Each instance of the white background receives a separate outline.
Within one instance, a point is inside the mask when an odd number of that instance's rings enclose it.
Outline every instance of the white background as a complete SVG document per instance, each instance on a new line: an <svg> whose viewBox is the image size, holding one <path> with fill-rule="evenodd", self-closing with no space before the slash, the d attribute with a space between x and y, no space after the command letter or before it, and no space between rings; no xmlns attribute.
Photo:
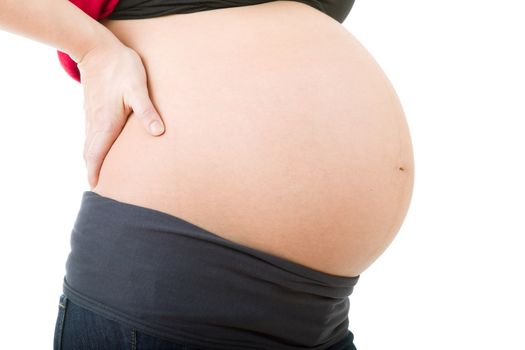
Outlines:
<svg viewBox="0 0 525 350"><path fill-rule="evenodd" d="M525 169L525 8L521 1L485 1L357 0L344 24L372 54L390 79L403 105L411 132L415 159L415 185L410 209L398 236L389 248L362 276L351 297L350 324L358 350L525 349L524 255ZM69 237L79 206L82 192L89 189L82 153L84 136L83 96L81 86L63 71L52 47L12 33L0 32L0 275L1 279L0 322L2 349L51 349L56 316L69 245Z"/></svg>

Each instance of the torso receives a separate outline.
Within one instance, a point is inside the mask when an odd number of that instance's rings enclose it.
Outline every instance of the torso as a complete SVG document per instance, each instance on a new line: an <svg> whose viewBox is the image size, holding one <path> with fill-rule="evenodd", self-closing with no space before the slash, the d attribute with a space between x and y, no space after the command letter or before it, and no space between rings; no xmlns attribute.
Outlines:
<svg viewBox="0 0 525 350"><path fill-rule="evenodd" d="M122 201L159 210L181 218L225 238L296 262L327 273L345 276L358 276L386 249L398 231L407 212L412 192L414 173L411 140L403 111L389 80L360 42L338 22L306 4L289 1L277 1L262 4L135 20L101 20L125 44L140 53L147 71L150 96L166 125L166 131L160 138L148 135L133 113L105 159L94 192Z"/></svg>

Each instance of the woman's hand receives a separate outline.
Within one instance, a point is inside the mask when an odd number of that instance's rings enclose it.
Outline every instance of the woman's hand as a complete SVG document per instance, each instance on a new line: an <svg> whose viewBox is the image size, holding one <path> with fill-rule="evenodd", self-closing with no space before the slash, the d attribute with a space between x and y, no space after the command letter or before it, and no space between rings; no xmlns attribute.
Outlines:
<svg viewBox="0 0 525 350"><path fill-rule="evenodd" d="M139 54L132 49L120 43L113 43L97 46L88 51L79 61L77 65L81 74L81 80L84 90L84 109L86 116L85 128L86 136L83 155L88 171L88 181L92 190L96 185L102 164L109 150L123 128L132 110L149 133L155 136L161 135L164 131L164 125L160 116L151 102L147 88L147 81L146 72ZM150 129L156 120L158 128Z"/></svg>

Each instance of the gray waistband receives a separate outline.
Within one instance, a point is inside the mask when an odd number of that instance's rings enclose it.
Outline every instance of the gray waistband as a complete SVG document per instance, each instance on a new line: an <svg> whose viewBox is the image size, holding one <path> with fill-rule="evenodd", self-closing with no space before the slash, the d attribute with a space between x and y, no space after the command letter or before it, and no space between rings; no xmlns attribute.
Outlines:
<svg viewBox="0 0 525 350"><path fill-rule="evenodd" d="M347 277L328 274L264 252L230 241L175 216L153 209L122 202L85 190L71 236L71 249L66 265L66 275L64 279L64 293L74 302L172 341L213 349L326 349L344 338L348 332L349 297L359 277Z"/></svg>

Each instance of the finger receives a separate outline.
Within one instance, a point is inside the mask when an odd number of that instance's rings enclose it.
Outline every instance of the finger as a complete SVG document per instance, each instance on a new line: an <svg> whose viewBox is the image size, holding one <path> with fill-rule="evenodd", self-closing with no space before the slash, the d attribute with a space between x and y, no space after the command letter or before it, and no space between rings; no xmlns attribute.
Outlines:
<svg viewBox="0 0 525 350"><path fill-rule="evenodd" d="M114 129L105 129L101 130L98 130L93 133L88 135L86 139L84 151L84 160L85 160L88 172L88 181L92 189L98 183L99 173L103 162L107 154L118 134L118 130Z"/></svg>
<svg viewBox="0 0 525 350"><path fill-rule="evenodd" d="M130 104L133 111L138 118L149 133L155 136L161 135L165 131L164 124L161 118L150 99L146 88L136 92L135 96L133 96Z"/></svg>

